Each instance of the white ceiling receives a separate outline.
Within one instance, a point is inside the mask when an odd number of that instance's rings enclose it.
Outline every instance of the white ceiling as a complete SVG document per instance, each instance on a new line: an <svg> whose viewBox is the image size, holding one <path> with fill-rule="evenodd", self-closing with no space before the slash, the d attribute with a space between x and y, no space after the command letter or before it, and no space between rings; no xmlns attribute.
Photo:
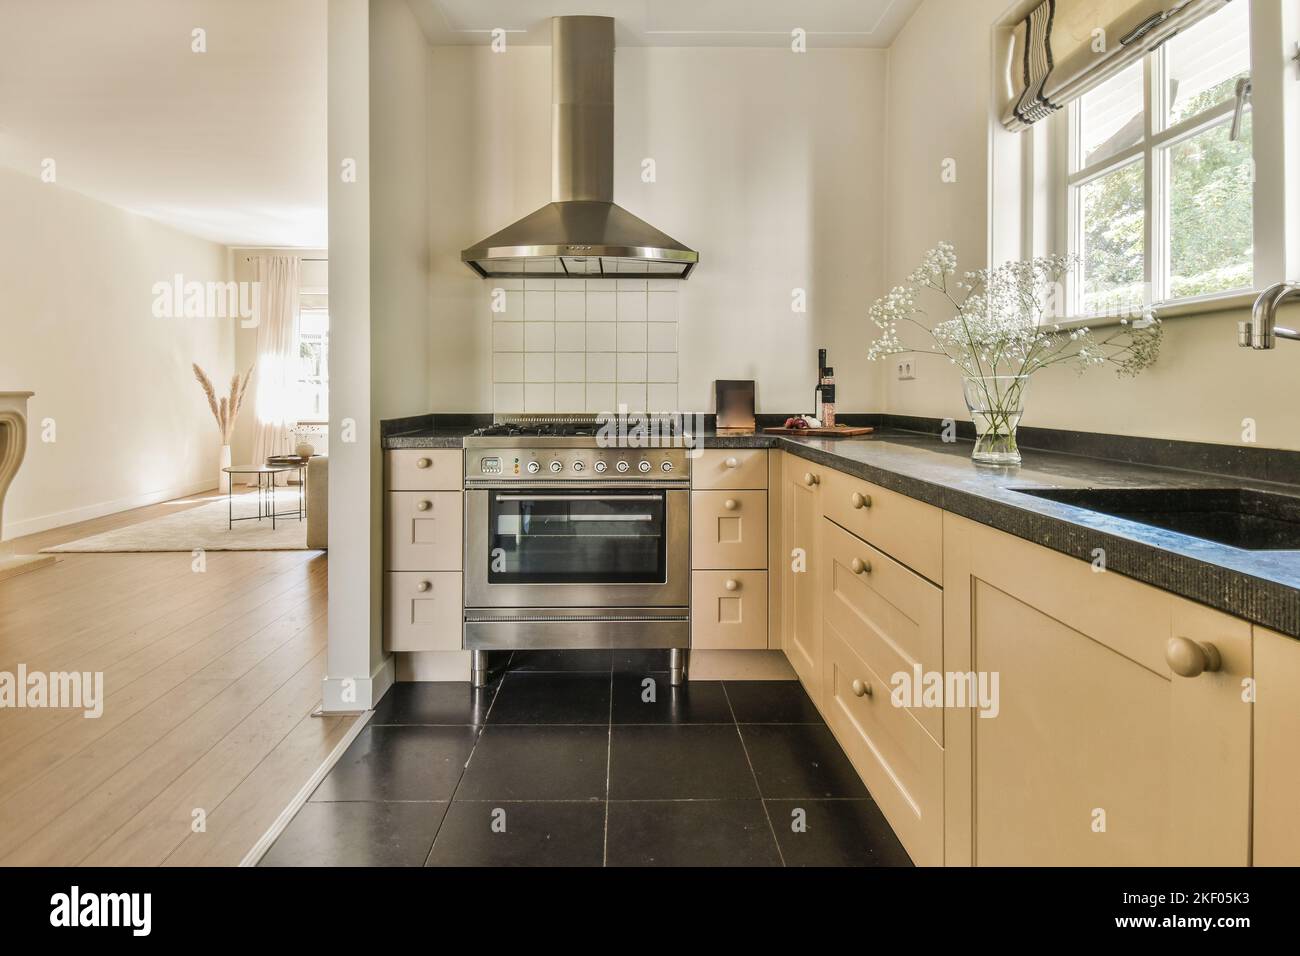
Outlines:
<svg viewBox="0 0 1300 956"><path fill-rule="evenodd" d="M0 0L0 163L38 177L44 158L55 159L57 183L214 241L239 246L325 247L326 241L326 0ZM191 53L191 30L206 29L207 53Z"/></svg>
<svg viewBox="0 0 1300 956"><path fill-rule="evenodd" d="M687 46L781 47L789 45L793 28L805 29L809 47L887 47L919 4L921 0L587 0L553 5L535 0L407 0L430 41L436 45L487 44L494 29L506 29L508 43L549 45L549 17L556 15L601 15L615 18L617 46Z"/></svg>

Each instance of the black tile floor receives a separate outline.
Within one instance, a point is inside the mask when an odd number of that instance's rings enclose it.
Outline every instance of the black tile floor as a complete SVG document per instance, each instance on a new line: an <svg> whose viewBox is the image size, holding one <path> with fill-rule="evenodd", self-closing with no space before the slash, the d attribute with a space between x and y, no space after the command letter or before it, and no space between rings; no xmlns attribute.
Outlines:
<svg viewBox="0 0 1300 956"><path fill-rule="evenodd" d="M673 689L659 653L581 652L515 652L487 688L476 692L466 683L402 683L389 690L373 717L263 858L260 865L605 866L848 866L911 865L909 858L798 682L695 682Z"/></svg>

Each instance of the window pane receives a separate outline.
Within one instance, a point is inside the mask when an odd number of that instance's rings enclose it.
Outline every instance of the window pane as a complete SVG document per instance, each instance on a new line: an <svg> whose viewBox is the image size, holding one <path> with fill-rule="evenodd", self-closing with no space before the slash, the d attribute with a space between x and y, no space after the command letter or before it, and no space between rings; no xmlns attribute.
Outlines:
<svg viewBox="0 0 1300 956"><path fill-rule="evenodd" d="M1245 2L1234 2L1189 29L1176 35L1165 45L1168 116L1169 126L1234 97L1237 78L1250 74L1249 7Z"/></svg>
<svg viewBox="0 0 1300 956"><path fill-rule="evenodd" d="M1080 98L1080 141L1077 155L1081 160L1080 169L1101 161L1141 141L1145 132L1143 82L1144 73L1142 63L1137 63Z"/></svg>
<svg viewBox="0 0 1300 956"><path fill-rule="evenodd" d="M1169 292L1172 297L1194 296L1253 286L1253 209L1251 113L1245 113L1240 140L1234 142L1229 139L1230 122L1218 125L1169 148L1169 218L1171 243Z"/></svg>
<svg viewBox="0 0 1300 956"><path fill-rule="evenodd" d="M1142 305L1144 301L1144 163L1140 159L1078 187L1078 207L1081 220L1082 248L1082 309L1085 314L1111 313Z"/></svg>

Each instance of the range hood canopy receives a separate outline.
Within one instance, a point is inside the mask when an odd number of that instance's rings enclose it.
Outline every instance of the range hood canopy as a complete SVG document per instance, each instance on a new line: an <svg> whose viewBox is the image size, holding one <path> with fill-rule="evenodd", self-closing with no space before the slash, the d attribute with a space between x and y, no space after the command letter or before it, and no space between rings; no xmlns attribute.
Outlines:
<svg viewBox="0 0 1300 956"><path fill-rule="evenodd" d="M699 260L697 253L613 203L613 86L614 20L606 17L574 16L552 18L552 202L462 252L462 260L482 277L505 278L646 274L666 278L687 278Z"/></svg>

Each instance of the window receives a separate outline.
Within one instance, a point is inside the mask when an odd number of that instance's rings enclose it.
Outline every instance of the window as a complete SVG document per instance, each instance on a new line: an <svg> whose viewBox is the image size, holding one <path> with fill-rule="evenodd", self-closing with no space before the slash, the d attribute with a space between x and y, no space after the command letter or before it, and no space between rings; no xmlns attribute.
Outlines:
<svg viewBox="0 0 1300 956"><path fill-rule="evenodd" d="M299 360L297 417L300 422L324 422L328 420L328 374L329 316L327 308L302 308L299 317Z"/></svg>
<svg viewBox="0 0 1300 956"><path fill-rule="evenodd" d="M1131 313L1153 305L1246 292L1258 285L1256 253L1254 127L1248 82L1251 75L1251 5L1237 1L1178 34L1143 59L1082 96L1049 122L1056 126L1046 132L1056 156L1053 167L1056 234L1050 246L1078 256L1082 264L1067 289L1070 316L1083 317Z"/></svg>

